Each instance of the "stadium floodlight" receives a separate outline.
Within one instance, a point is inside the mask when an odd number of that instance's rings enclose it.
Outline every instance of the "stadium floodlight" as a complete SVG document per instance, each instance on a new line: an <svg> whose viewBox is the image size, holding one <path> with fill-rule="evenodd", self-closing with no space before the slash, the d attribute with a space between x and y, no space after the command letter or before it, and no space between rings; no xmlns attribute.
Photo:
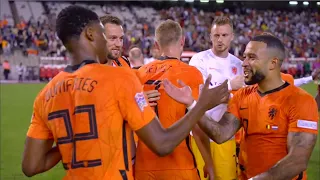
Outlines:
<svg viewBox="0 0 320 180"><path fill-rule="evenodd" d="M194 2L194 0L184 0L187 2Z"/></svg>
<svg viewBox="0 0 320 180"><path fill-rule="evenodd" d="M216 0L216 3L224 3L224 0Z"/></svg>
<svg viewBox="0 0 320 180"><path fill-rule="evenodd" d="M297 5L299 3L296 1L289 1L289 4L292 5Z"/></svg>
<svg viewBox="0 0 320 180"><path fill-rule="evenodd" d="M303 4L303 5L308 6L309 4L309 2L308 1L304 1Z"/></svg>
<svg viewBox="0 0 320 180"><path fill-rule="evenodd" d="M204 3L208 3L210 1L208 0L200 0L200 2Z"/></svg>
<svg viewBox="0 0 320 180"><path fill-rule="evenodd" d="M317 5L320 6L320 2L317 2Z"/></svg>

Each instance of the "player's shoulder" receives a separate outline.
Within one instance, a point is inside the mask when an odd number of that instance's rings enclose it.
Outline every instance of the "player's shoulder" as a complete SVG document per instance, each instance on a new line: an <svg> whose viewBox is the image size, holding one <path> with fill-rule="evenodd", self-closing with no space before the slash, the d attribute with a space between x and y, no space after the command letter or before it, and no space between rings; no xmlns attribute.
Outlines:
<svg viewBox="0 0 320 180"><path fill-rule="evenodd" d="M258 86L256 85L251 85L241 88L235 92L235 96L243 98L248 96L256 92L257 92Z"/></svg>
<svg viewBox="0 0 320 180"><path fill-rule="evenodd" d="M197 64L202 63L208 58L206 58L210 53L211 49L207 49L209 50L202 51L197 53L193 55L189 63L189 64L193 65Z"/></svg>
<svg viewBox="0 0 320 180"><path fill-rule="evenodd" d="M178 65L180 66L177 66L171 71L172 77L179 79L190 85L194 84L198 85L199 84L203 84L203 78L201 72L195 67L187 64L183 62L182 62Z"/></svg>
<svg viewBox="0 0 320 180"><path fill-rule="evenodd" d="M292 100L297 101L301 103L304 102L304 103L308 102L315 101L314 97L306 91L303 89L294 85L289 85L289 87L287 91L283 93L286 93L291 97L288 99Z"/></svg>
<svg viewBox="0 0 320 180"><path fill-rule="evenodd" d="M232 63L240 64L240 66L243 62L243 61L234 55L230 53L229 52L230 59Z"/></svg>

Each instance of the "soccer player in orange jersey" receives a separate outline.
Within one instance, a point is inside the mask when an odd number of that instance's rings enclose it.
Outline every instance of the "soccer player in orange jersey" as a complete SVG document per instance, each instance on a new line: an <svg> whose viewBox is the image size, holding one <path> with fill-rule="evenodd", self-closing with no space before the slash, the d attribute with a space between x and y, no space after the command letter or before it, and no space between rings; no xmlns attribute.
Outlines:
<svg viewBox="0 0 320 180"><path fill-rule="evenodd" d="M107 47L106 51L107 55L106 61L100 63L106 63L110 65L117 66L127 67L130 68L130 63L128 59L124 56L121 56L123 45L124 33L122 25L122 22L118 17L110 15L106 15L102 17L99 18L104 26L106 35L107 43Z"/></svg>
<svg viewBox="0 0 320 180"><path fill-rule="evenodd" d="M316 102L312 96L302 89L282 80L280 70L281 64L285 57L285 49L282 43L278 38L268 35L262 35L254 38L249 42L244 53L245 57L243 64L244 69L245 81L246 85L255 85L243 88L238 91L230 101L229 106L229 112L225 113L221 121L217 123L204 116L198 123L201 129L205 131L209 137L218 143L223 143L233 136L240 127L244 127L244 134L240 146L240 153L241 179L267 180L268 179L307 179L306 172L308 162L314 148L316 142L318 130L318 110ZM166 92L180 102L190 104L191 98L191 93L189 89L181 89L174 87L171 83L166 83Z"/></svg>
<svg viewBox="0 0 320 180"><path fill-rule="evenodd" d="M77 6L69 6L61 11L57 18L56 26L57 34L70 54L71 58L71 65L52 79L42 90L35 99L32 118L27 135L22 162L22 170L25 175L30 177L48 170L55 166L61 160L66 171L65 180L104 180L108 179L117 180L127 179L133 180L131 164L128 158L128 147L126 135L130 129L134 130L142 141L155 153L160 156L168 155L188 136L190 131L207 110L212 108L218 104L228 100L227 82L214 89L208 88L211 77L207 79L197 104L183 117L169 128L163 128L154 112L145 99L141 83L131 70L127 68L117 68L98 64L106 59L106 37L103 26L96 13L88 9ZM58 146L53 146L54 141Z"/></svg>
<svg viewBox="0 0 320 180"><path fill-rule="evenodd" d="M139 68L137 75L144 86L144 91L157 90L160 92L160 99L155 107L155 111L159 118L161 123L165 127L169 127L182 117L183 117L187 110L185 105L177 102L167 95L161 86L161 82L165 79L175 82L179 79L184 81L193 91L193 96L196 100L199 95L199 89L203 82L201 72L194 67L182 62L180 59L183 49L185 41L184 37L182 33L182 29L178 23L171 20L166 20L159 25L155 31L156 46L158 46L163 55L159 59L152 62ZM157 179L175 179L196 180L200 179L197 170L195 159L191 150L191 138L189 135L172 153L165 157L161 157L151 151L142 141L138 141L136 156L135 173L136 180ZM199 146L208 168L211 168L211 175L213 175L212 161L210 150L209 138L208 138L197 125L193 131L198 146Z"/></svg>

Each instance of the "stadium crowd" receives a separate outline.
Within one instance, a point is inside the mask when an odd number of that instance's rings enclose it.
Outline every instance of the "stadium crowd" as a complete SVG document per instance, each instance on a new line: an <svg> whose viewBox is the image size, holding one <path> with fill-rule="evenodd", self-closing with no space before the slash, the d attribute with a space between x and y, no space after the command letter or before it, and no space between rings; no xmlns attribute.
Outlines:
<svg viewBox="0 0 320 180"><path fill-rule="evenodd" d="M210 38L210 27L214 17L221 15L227 15L234 21L236 37L231 48L231 52L237 56L240 56L249 40L254 36L264 31L270 31L283 40L288 50L289 57L318 57L320 53L320 13L314 12L304 11L300 13L295 12L277 11L262 11L245 8L239 8L234 12L230 12L228 8L223 11L207 12L193 8L176 7L160 10L159 15L161 16L161 20L172 19L180 23L184 30L187 39L185 49L197 52L207 49L211 46ZM27 51L34 50L38 53L44 52L48 55L64 55L64 48L56 36L47 19L40 19L36 20L33 18L27 21L22 21L14 27L7 25L5 17L1 21L1 33L0 40L2 45L0 52L9 55L11 51L17 48ZM124 49L126 50L133 45L138 45L143 50L144 54L149 55L150 49L153 42L154 30L157 24L153 23L143 23L140 19L136 19L136 24L133 29L127 29L124 41ZM123 53L127 54L127 50Z"/></svg>
<svg viewBox="0 0 320 180"><path fill-rule="evenodd" d="M232 13L228 8L222 11L208 12L194 8L178 7L172 7L169 9L163 9L153 16L160 16L160 20L172 19L179 22L184 31L186 38L185 50L199 52L211 47L210 34L210 28L214 17L222 15L230 17L234 24L235 32L235 38L229 52L241 58L246 45L252 37L262 32L271 32L282 40L285 44L288 58L319 58L320 50L320 13L309 11L298 12L274 11L261 11L243 7L237 8ZM21 17L22 21L14 26L9 26L5 17L1 17L0 28L1 33L0 38L1 45L0 52L4 57L9 56L16 50L22 50L25 55L33 54L41 56L66 56L66 50L62 43L57 37L52 24L50 24L48 18L42 18L36 19L32 17L26 21ZM154 41L154 31L158 21L145 21L136 17L133 24L132 28L127 28L128 20L124 20L124 26L125 33L123 51L123 56L129 56L128 52L131 46L139 47L142 51L146 59L152 57L151 49ZM299 62L295 63L285 62L283 65L283 71L291 74L297 77L302 77L311 73L313 69L320 66L320 63ZM101 11L108 13L103 6Z"/></svg>

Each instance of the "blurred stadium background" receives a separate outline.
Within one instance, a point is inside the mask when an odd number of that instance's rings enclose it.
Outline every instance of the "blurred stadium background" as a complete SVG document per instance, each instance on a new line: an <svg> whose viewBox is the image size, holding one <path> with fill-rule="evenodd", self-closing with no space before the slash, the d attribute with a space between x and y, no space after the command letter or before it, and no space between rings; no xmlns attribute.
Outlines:
<svg viewBox="0 0 320 180"><path fill-rule="evenodd" d="M283 66L283 71L291 74L296 78L307 76L316 68L320 68L320 1L267 1L259 2L255 1L235 2L219 0L213 1L209 0L161 1L93 1L88 2L82 1L72 2L60 1L56 2L42 1L1 0L0 19L0 25L1 33L0 38L1 104L1 129L0 133L1 139L0 180L13 180L28 179L22 175L20 165L25 135L30 121L33 101L36 95L45 83L38 83L40 79L46 81L51 79L68 64L68 58L64 47L55 34L55 20L57 15L61 10L69 5L74 4L87 7L94 11L100 16L107 14L118 16L124 23L125 36L123 50L123 55L127 56L129 48L135 45L142 49L146 62L152 59L152 48L155 28L161 21L169 18L179 22L184 29L186 40L185 50L181 59L187 63L194 53L211 48L211 44L209 36L211 24L215 16L225 15L230 17L233 21L235 29L235 38L232 44L231 53L241 58L246 44L254 36L262 32L270 32L282 39L287 49L287 58ZM309 180L320 180L320 162L319 139L312 156L308 169ZM47 173L30 179L62 179L63 171L60 165ZM302 87L314 96L316 92L316 86L312 83ZM4 69L11 69L7 80L3 74ZM17 83L19 75L22 75L23 81L28 83Z"/></svg>

